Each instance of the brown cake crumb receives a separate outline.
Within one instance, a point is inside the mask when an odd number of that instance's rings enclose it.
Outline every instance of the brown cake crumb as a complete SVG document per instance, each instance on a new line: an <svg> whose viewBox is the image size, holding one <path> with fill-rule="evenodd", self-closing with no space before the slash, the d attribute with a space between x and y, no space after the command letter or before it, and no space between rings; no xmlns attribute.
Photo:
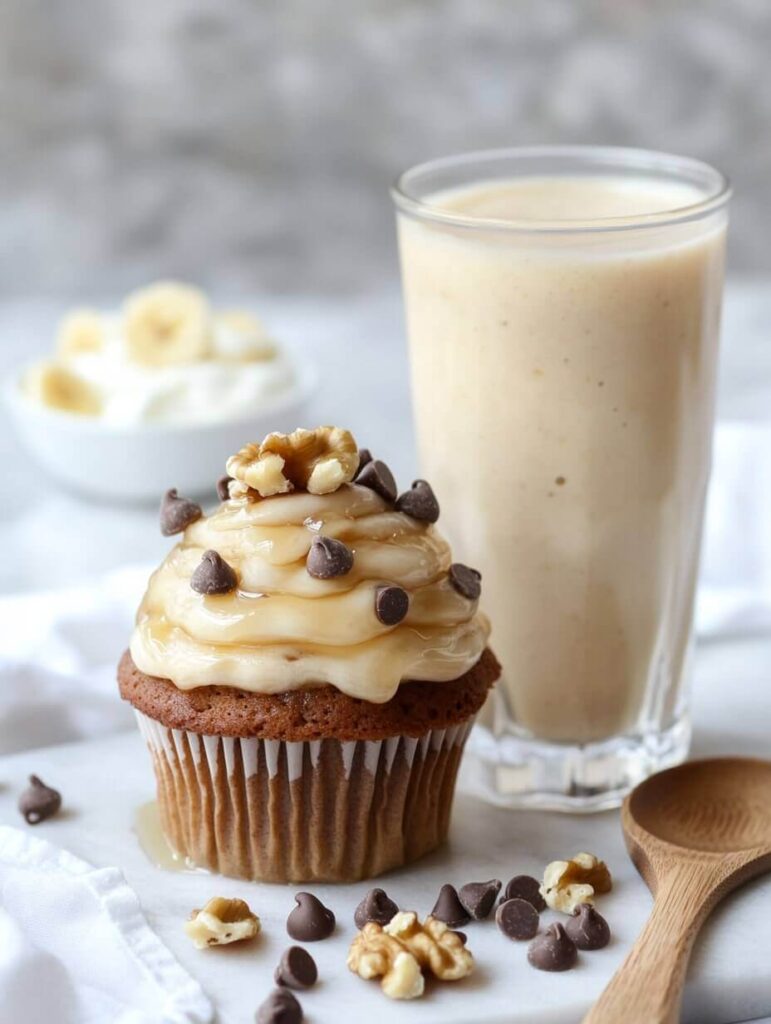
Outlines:
<svg viewBox="0 0 771 1024"><path fill-rule="evenodd" d="M468 719L480 709L490 688L500 673L500 667L493 653L486 648L477 664L456 680L445 682L405 681L391 700L378 704L351 697L329 685L315 686L274 695L254 693L219 684L180 691L170 680L146 675L136 667L128 650L124 654L117 670L121 696L140 711L169 728L188 730L199 734L277 739L290 742L329 738L341 740L377 740L399 735L418 737L430 730L446 728Z"/></svg>

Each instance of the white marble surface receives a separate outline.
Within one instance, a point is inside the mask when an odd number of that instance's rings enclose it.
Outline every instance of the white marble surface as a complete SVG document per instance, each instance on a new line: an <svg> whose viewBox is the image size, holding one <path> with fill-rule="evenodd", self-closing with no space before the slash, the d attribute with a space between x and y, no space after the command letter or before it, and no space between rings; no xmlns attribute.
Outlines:
<svg viewBox="0 0 771 1024"><path fill-rule="evenodd" d="M494 809L462 795L457 801L450 845L410 869L388 874L381 884L403 907L428 913L441 883L540 872L547 861L588 848L607 859L615 879L614 891L599 904L614 929L614 941L603 951L581 954L579 968L564 975L543 975L526 963L526 944L506 941L491 921L466 925L469 946L479 962L474 975L460 983L432 986L424 1000L396 1005L384 998L377 985L356 979L345 967L346 950L353 936L352 912L367 886L308 886L336 912L339 927L333 937L310 947L318 962L321 980L317 988L300 996L309 1024L361 1020L407 1024L577 1024L625 954L649 911L651 899L624 852L616 811L590 818ZM149 760L137 733L133 732L101 741L22 753L0 760L0 822L19 825L14 799L30 770L63 790L66 813L37 827L37 833L97 865L119 865L138 894L152 926L215 1001L220 1024L245 1024L272 986L272 971L288 939L283 922L293 905L292 887L238 882L202 874L164 872L147 861L131 828L136 809L153 795ZM768 950L771 945L771 876L753 881L729 897L712 917L697 945L687 984L683 1017L684 1024L727 1024L771 1014ZM769 755L771 705L758 697L767 686L771 639L715 644L700 650L696 665L695 756L734 753ZM216 894L244 897L263 920L263 933L251 947L196 951L181 930L189 910Z"/></svg>

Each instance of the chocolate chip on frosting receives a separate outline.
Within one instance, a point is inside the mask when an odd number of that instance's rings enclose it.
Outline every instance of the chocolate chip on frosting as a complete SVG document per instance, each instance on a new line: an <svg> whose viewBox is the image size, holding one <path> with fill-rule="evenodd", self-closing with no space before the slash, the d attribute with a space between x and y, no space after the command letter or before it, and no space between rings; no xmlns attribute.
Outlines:
<svg viewBox="0 0 771 1024"><path fill-rule="evenodd" d="M501 903L507 900L515 898L522 898L531 904L539 914L546 909L546 903L540 892L540 883L535 877L524 875L518 875L510 879L504 889Z"/></svg>
<svg viewBox="0 0 771 1024"><path fill-rule="evenodd" d="M456 591L469 600L477 600L481 593L481 573L461 563L453 563L449 570L449 581Z"/></svg>
<svg viewBox="0 0 771 1024"><path fill-rule="evenodd" d="M427 481L419 479L413 482L411 490L404 493L397 498L396 509L417 520L433 523L437 522L440 514L440 507L431 486Z"/></svg>
<svg viewBox="0 0 771 1024"><path fill-rule="evenodd" d="M399 910L397 904L389 898L382 888L372 888L358 905L354 913L354 921L357 928L361 930L368 922L374 922L382 926L387 925Z"/></svg>
<svg viewBox="0 0 771 1024"><path fill-rule="evenodd" d="M57 790L45 785L37 775L29 775L29 786L21 795L18 802L18 808L28 824L35 825L56 814L61 806L61 795Z"/></svg>
<svg viewBox="0 0 771 1024"><path fill-rule="evenodd" d="M359 467L353 480L356 480L366 466L374 460L369 449L365 448L361 448L358 453L359 455Z"/></svg>
<svg viewBox="0 0 771 1024"><path fill-rule="evenodd" d="M230 496L229 491L229 484L233 478L226 474L218 479L216 486L217 494L221 501L225 501L229 499Z"/></svg>
<svg viewBox="0 0 771 1024"><path fill-rule="evenodd" d="M443 922L453 929L467 923L470 919L470 915L460 901L456 890L451 884L443 884L435 904L431 912L431 916Z"/></svg>
<svg viewBox="0 0 771 1024"><path fill-rule="evenodd" d="M540 970L555 972L564 971L573 967L577 960L577 949L573 941L569 938L561 924L556 923L549 926L544 933L536 937L529 946L527 955L529 963L534 967Z"/></svg>
<svg viewBox="0 0 771 1024"><path fill-rule="evenodd" d="M372 460L366 464L355 480L358 485L365 486L373 490L388 502L394 502L397 496L397 485L392 473L386 464L379 460Z"/></svg>
<svg viewBox="0 0 771 1024"><path fill-rule="evenodd" d="M376 588L375 598L375 612L378 619L382 624L389 626L398 625L406 616L409 609L409 597L406 591L398 586L389 585Z"/></svg>
<svg viewBox="0 0 771 1024"><path fill-rule="evenodd" d="M303 1013L300 1003L293 994L283 987L274 990L261 1005L258 1009L256 1018L257 1024L301 1024L303 1017Z"/></svg>
<svg viewBox="0 0 771 1024"><path fill-rule="evenodd" d="M501 880L492 879L485 882L472 882L464 885L457 891L460 902L473 920L482 920L488 917L494 906L498 894L501 888Z"/></svg>
<svg viewBox="0 0 771 1024"><path fill-rule="evenodd" d="M298 990L308 988L315 984L318 976L317 966L312 956L303 948L299 946L291 946L282 953L280 962L275 972L274 977L276 984Z"/></svg>
<svg viewBox="0 0 771 1024"><path fill-rule="evenodd" d="M315 536L307 557L306 566L308 573L312 576L319 579L328 579L346 575L352 569L354 558L353 553L347 545L334 538L322 536Z"/></svg>
<svg viewBox="0 0 771 1024"><path fill-rule="evenodd" d="M309 892L300 892L295 895L296 906L288 916L286 925L288 934L297 941L308 942L321 940L331 935L335 927L335 914L323 905L319 899Z"/></svg>
<svg viewBox="0 0 771 1024"><path fill-rule="evenodd" d="M176 487L166 491L161 501L160 512L160 521L161 531L164 536L170 536L182 532L191 524L200 518L203 514L201 506L190 500L179 496Z"/></svg>
<svg viewBox="0 0 771 1024"><path fill-rule="evenodd" d="M524 899L516 897L503 901L497 908L495 918L496 923L501 932L508 938L519 940L531 939L537 934L539 923L539 914L532 904Z"/></svg>
<svg viewBox="0 0 771 1024"><path fill-rule="evenodd" d="M214 550L207 550L203 555L201 561L192 574L190 581L191 588L197 592L206 595L224 594L236 589L238 582L238 578L234 569Z"/></svg>
<svg viewBox="0 0 771 1024"><path fill-rule="evenodd" d="M591 904L585 903L579 906L572 917L565 924L565 930L568 936L579 949L588 951L597 950L605 947L610 940L610 930L607 922Z"/></svg>

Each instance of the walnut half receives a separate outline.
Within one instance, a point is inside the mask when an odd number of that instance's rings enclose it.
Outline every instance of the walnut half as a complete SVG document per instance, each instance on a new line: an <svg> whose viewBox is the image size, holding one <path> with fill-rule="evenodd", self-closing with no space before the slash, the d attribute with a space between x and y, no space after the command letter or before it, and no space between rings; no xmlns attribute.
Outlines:
<svg viewBox="0 0 771 1024"><path fill-rule="evenodd" d="M440 980L457 980L469 974L474 966L473 955L465 948L461 936L430 915L422 925L414 912L400 912L384 927L374 922L367 923L351 945L348 958L348 967L364 979L382 977L381 988L390 998L409 999L422 995L424 988L423 971L429 971Z"/></svg>
<svg viewBox="0 0 771 1024"><path fill-rule="evenodd" d="M247 903L239 898L230 899L216 897L208 901L203 909L193 910L189 919L185 924L185 931L197 948L202 949L209 946L220 945L251 939L259 933L261 926L260 920L250 909Z"/></svg>
<svg viewBox="0 0 771 1024"><path fill-rule="evenodd" d="M578 853L570 861L554 861L545 868L544 879L539 891L550 908L571 915L581 903L593 903L595 894L602 894L610 891L612 887L611 875L605 863L592 854L586 853Z"/></svg>
<svg viewBox="0 0 771 1024"><path fill-rule="evenodd" d="M237 494L245 493L264 498L298 489L319 495L330 493L354 479L359 463L358 447L350 432L337 427L323 426L314 430L298 429L290 434L270 433L261 444L249 443L227 460L226 472L238 482L231 486L231 496L235 487Z"/></svg>

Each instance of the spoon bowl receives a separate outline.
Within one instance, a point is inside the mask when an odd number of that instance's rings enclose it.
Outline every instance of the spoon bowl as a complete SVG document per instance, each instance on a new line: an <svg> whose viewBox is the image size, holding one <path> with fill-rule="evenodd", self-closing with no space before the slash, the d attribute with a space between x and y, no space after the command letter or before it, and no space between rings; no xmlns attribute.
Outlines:
<svg viewBox="0 0 771 1024"><path fill-rule="evenodd" d="M638 786L630 795L624 808L623 825L626 837L636 841L649 835L683 850L718 853L746 850L771 844L771 762L736 758L687 763L653 776Z"/></svg>
<svg viewBox="0 0 771 1024"><path fill-rule="evenodd" d="M688 763L648 778L627 797L621 810L622 826L630 856L655 897L653 911L636 944L589 1014L584 1019L584 1024L677 1024L688 959L697 933L713 908L726 894L750 878L771 870L771 762L739 758L723 758Z"/></svg>

